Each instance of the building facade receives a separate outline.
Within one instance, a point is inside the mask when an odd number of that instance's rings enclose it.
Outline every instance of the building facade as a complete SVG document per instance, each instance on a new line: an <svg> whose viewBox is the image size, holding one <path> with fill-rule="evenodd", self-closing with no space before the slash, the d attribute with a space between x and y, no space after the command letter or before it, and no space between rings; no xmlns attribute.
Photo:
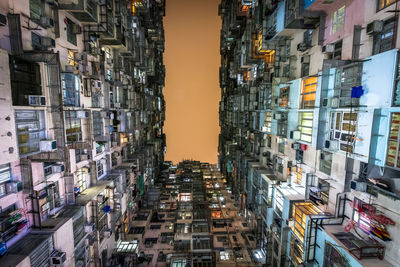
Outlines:
<svg viewBox="0 0 400 267"><path fill-rule="evenodd" d="M398 2L389 0L341 0L335 1L309 0L297 1L293 0L227 1L222 0L219 8L222 24L220 48L221 56L220 79L221 95L220 110L219 167L228 180L234 195L241 200L242 212L254 221L253 229L257 234L257 245L263 252L268 266L399 266L399 215L396 207L399 203L398 126L399 107L398 98L398 50L400 46L398 22Z"/></svg>
<svg viewBox="0 0 400 267"><path fill-rule="evenodd" d="M0 244L1 266L109 266L108 262L118 251L118 247L124 242L143 195L152 185L164 161L165 141L163 126L165 115L165 102L163 96L165 69L163 62L164 43L163 20L165 13L165 2L160 0L12 0L0 2L0 29L1 93L0 116L2 123L0 150Z"/></svg>

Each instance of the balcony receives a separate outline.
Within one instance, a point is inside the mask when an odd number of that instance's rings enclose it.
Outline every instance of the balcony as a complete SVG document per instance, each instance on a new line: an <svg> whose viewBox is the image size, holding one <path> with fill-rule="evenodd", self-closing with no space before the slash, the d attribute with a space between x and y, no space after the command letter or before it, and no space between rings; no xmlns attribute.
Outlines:
<svg viewBox="0 0 400 267"><path fill-rule="evenodd" d="M77 19L81 22L84 23L93 23L98 21L98 6L97 1L93 0L59 0L58 3L58 7L60 10L64 10L68 11Z"/></svg>

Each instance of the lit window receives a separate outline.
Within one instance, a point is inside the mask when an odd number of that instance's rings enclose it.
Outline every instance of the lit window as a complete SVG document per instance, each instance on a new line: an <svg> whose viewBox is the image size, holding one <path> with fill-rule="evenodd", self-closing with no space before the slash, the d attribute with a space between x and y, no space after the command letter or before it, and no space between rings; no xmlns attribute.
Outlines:
<svg viewBox="0 0 400 267"><path fill-rule="evenodd" d="M220 260L228 260L230 259L229 254L229 252L225 251L221 251L220 254Z"/></svg>
<svg viewBox="0 0 400 267"><path fill-rule="evenodd" d="M302 170L301 168L296 166L295 178L294 182L298 184L301 184L302 178L302 174L303 176Z"/></svg>
<svg viewBox="0 0 400 267"><path fill-rule="evenodd" d="M68 65L73 66L77 66L78 64L77 60L76 62L75 52L71 50L68 50Z"/></svg>
<svg viewBox="0 0 400 267"><path fill-rule="evenodd" d="M280 88L279 101L279 106L282 107L287 107L289 103L289 91L290 87L288 86L286 87L284 87Z"/></svg>
<svg viewBox="0 0 400 267"><path fill-rule="evenodd" d="M315 104L316 92L317 89L318 77L311 77L303 80L300 102L300 107L301 109L314 108Z"/></svg>
<svg viewBox="0 0 400 267"><path fill-rule="evenodd" d="M66 133L67 143L77 142L82 140L82 136L81 121L78 117L77 119L76 111L65 111L65 127Z"/></svg>
<svg viewBox="0 0 400 267"><path fill-rule="evenodd" d="M301 134L300 140L311 143L312 141L312 137L313 117L313 112L300 112L299 115L298 129L300 130Z"/></svg>
<svg viewBox="0 0 400 267"><path fill-rule="evenodd" d="M334 34L339 31L343 29L344 25L345 15L345 6L343 6L333 13L332 22L332 34Z"/></svg>
<svg viewBox="0 0 400 267"><path fill-rule="evenodd" d="M272 113L270 112L266 112L265 115L265 120L263 128L263 132L271 132L271 123Z"/></svg>
<svg viewBox="0 0 400 267"><path fill-rule="evenodd" d="M400 117L400 113L392 113L391 120L390 132L389 134L388 149L386 163L388 166L400 168L399 151L400 153L399 140L399 135Z"/></svg>
<svg viewBox="0 0 400 267"><path fill-rule="evenodd" d="M179 198L178 196L179 201L183 202L187 202L191 201L191 194L189 193L183 193L179 194Z"/></svg>
<svg viewBox="0 0 400 267"><path fill-rule="evenodd" d="M396 0L378 0L378 10L379 10L383 9L396 2Z"/></svg>

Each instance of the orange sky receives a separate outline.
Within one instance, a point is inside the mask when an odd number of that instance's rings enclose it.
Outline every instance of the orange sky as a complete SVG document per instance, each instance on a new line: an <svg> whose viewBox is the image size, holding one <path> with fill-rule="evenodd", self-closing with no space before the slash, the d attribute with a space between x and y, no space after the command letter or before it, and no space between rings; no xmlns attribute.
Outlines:
<svg viewBox="0 0 400 267"><path fill-rule="evenodd" d="M190 159L199 160L204 162L217 163L218 135L219 131L218 104L220 99L219 76L220 57L219 52L219 39L221 20L218 16L218 8L219 0L166 0L166 15L164 19L164 23L166 46L164 57L166 69L166 85L164 92L166 103L166 118L164 130L167 140L167 148L166 159L177 163L184 159Z"/></svg>

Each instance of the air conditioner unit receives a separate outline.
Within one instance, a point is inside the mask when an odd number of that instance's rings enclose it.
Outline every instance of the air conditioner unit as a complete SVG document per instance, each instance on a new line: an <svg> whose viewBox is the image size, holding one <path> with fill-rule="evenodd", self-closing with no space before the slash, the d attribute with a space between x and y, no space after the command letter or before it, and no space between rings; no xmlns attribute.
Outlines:
<svg viewBox="0 0 400 267"><path fill-rule="evenodd" d="M114 104L115 109L116 108L120 108L121 107L121 103L117 102Z"/></svg>
<svg viewBox="0 0 400 267"><path fill-rule="evenodd" d="M23 187L22 189L22 182L10 181L5 184L6 185L6 189L8 193L16 193L20 191L22 191Z"/></svg>
<svg viewBox="0 0 400 267"><path fill-rule="evenodd" d="M73 24L72 27L72 33L75 34L81 34L82 32L82 30L80 26L76 24Z"/></svg>
<svg viewBox="0 0 400 267"><path fill-rule="evenodd" d="M367 25L366 30L367 34L371 35L380 33L384 30L383 29L384 22L380 20L374 20L374 21L368 24Z"/></svg>
<svg viewBox="0 0 400 267"><path fill-rule="evenodd" d="M299 140L301 136L301 132L297 130L293 131L290 131L290 139Z"/></svg>
<svg viewBox="0 0 400 267"><path fill-rule="evenodd" d="M82 111L77 111L76 113L76 117L81 119L84 118L89 118L89 111L84 111L80 110Z"/></svg>
<svg viewBox="0 0 400 267"><path fill-rule="evenodd" d="M311 47L305 43L302 42L297 45L297 50L301 52L305 52L306 51Z"/></svg>
<svg viewBox="0 0 400 267"><path fill-rule="evenodd" d="M49 152L53 151L57 149L57 144L56 140L42 140L44 141L40 141L40 151L43 152Z"/></svg>
<svg viewBox="0 0 400 267"><path fill-rule="evenodd" d="M91 232L95 231L95 224L93 223L86 223L84 227L85 228L85 232L88 233L93 233Z"/></svg>
<svg viewBox="0 0 400 267"><path fill-rule="evenodd" d="M340 145L338 140L326 140L325 143L325 148L332 150L339 150L339 145Z"/></svg>
<svg viewBox="0 0 400 267"><path fill-rule="evenodd" d="M335 49L335 46L332 44L328 44L322 47L322 53L333 53Z"/></svg>
<svg viewBox="0 0 400 267"><path fill-rule="evenodd" d="M42 46L47 48L51 47L55 47L56 44L54 39L53 39L49 37L41 37L41 42Z"/></svg>
<svg viewBox="0 0 400 267"><path fill-rule="evenodd" d="M328 102L329 106L333 108L338 108L339 106L339 104L340 102L338 97L334 97L329 99L331 100L329 101Z"/></svg>
<svg viewBox="0 0 400 267"><path fill-rule="evenodd" d="M294 228L295 224L295 221L293 219L289 219L288 222L288 227L293 228Z"/></svg>
<svg viewBox="0 0 400 267"><path fill-rule="evenodd" d="M306 56L301 57L301 63L310 63L310 56L308 55L304 55Z"/></svg>
<svg viewBox="0 0 400 267"><path fill-rule="evenodd" d="M28 97L28 101L30 106L46 106L46 98L45 96L35 95L29 95Z"/></svg>
<svg viewBox="0 0 400 267"><path fill-rule="evenodd" d="M282 118L282 114L278 113L275 113L274 115L274 119L277 120L281 120Z"/></svg>
<svg viewBox="0 0 400 267"><path fill-rule="evenodd" d="M362 192L366 192L367 190L367 184L365 182L361 182L355 181L352 180L350 185L351 189Z"/></svg>
<svg viewBox="0 0 400 267"><path fill-rule="evenodd" d="M109 118L110 117L107 111L100 111L100 117L103 118Z"/></svg>
<svg viewBox="0 0 400 267"><path fill-rule="evenodd" d="M6 26L7 24L7 19L6 15L0 13L0 26Z"/></svg>
<svg viewBox="0 0 400 267"><path fill-rule="evenodd" d="M61 164L59 165L53 165L52 168L52 173L60 173L64 171L65 170L65 166Z"/></svg>
<svg viewBox="0 0 400 267"><path fill-rule="evenodd" d="M53 19L46 16L42 16L40 19L40 24L44 27L48 28L49 27L54 27L54 21Z"/></svg>
<svg viewBox="0 0 400 267"><path fill-rule="evenodd" d="M66 260L66 254L65 252L61 252L55 251L50 258L50 266L56 267L54 266L60 267L58 266L63 266L63 264Z"/></svg>
<svg viewBox="0 0 400 267"><path fill-rule="evenodd" d="M80 156L81 160L89 160L90 159L90 155L88 154L81 154Z"/></svg>
<svg viewBox="0 0 400 267"><path fill-rule="evenodd" d="M299 150L301 149L301 144L299 143L294 143L291 145L292 149Z"/></svg>
<svg viewBox="0 0 400 267"><path fill-rule="evenodd" d="M97 91L101 91L101 82L98 80L93 80L92 83L92 90Z"/></svg>

